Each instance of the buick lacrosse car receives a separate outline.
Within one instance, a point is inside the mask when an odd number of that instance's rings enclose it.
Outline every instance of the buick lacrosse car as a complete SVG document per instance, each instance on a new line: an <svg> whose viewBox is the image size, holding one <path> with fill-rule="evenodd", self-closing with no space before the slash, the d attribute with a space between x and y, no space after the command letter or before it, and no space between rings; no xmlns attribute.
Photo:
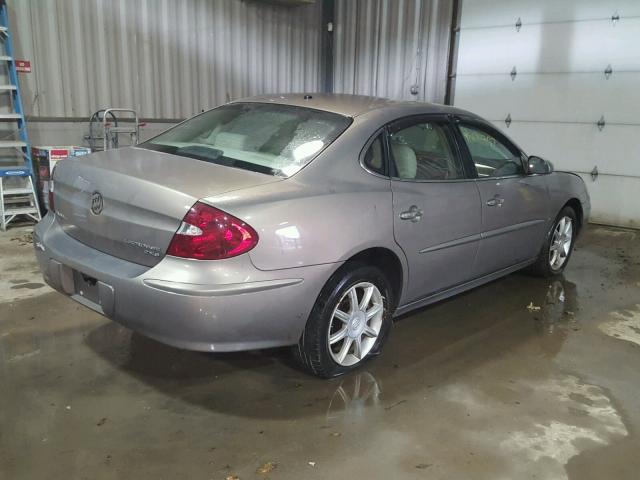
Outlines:
<svg viewBox="0 0 640 480"><path fill-rule="evenodd" d="M583 181L576 174L554 171L549 161L527 155L506 136L477 115L451 107L347 95L310 94L262 96L233 102L200 114L135 147L111 150L60 162L55 170L51 209L34 231L35 249L45 280L54 288L82 304L134 330L169 345L198 351L223 352L291 345L299 364L312 374L328 378L349 371L380 352L396 316L524 268L540 275L560 274L568 264L575 238L588 216L591 206Z"/></svg>

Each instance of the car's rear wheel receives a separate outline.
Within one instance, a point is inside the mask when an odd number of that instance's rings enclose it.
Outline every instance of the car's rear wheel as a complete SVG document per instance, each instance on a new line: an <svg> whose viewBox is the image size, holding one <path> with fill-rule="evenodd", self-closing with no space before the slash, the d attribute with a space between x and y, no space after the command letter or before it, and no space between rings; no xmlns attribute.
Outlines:
<svg viewBox="0 0 640 480"><path fill-rule="evenodd" d="M357 264L347 264L332 276L325 286L317 299L299 343L294 349L294 354L299 364L310 373L325 378L341 375L357 367L380 351L392 324L391 309L393 303L392 290L387 279L381 270L375 267Z"/></svg>
<svg viewBox="0 0 640 480"><path fill-rule="evenodd" d="M542 248L536 263L532 265L531 270L535 275L546 277L562 273L566 267L572 253L578 226L576 212L570 207L564 207L558 215L550 232Z"/></svg>

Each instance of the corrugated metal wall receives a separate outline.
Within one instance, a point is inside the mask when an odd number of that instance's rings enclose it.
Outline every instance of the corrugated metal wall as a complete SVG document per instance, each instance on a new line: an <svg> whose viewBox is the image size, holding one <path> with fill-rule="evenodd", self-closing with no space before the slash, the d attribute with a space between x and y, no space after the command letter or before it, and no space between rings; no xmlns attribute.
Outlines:
<svg viewBox="0 0 640 480"><path fill-rule="evenodd" d="M443 103L446 90L449 43L453 4L453 0L336 0L336 26L334 43L335 61L334 88L336 92L372 95L396 99L426 101Z"/></svg>
<svg viewBox="0 0 640 480"><path fill-rule="evenodd" d="M283 7L252 0L12 0L9 4L18 58L32 60L33 74L21 74L23 102L29 115L40 117L87 117L94 111L105 106L133 107L145 118L171 119L184 118L232 99L267 92L317 91L319 87L321 1L309 6Z"/></svg>

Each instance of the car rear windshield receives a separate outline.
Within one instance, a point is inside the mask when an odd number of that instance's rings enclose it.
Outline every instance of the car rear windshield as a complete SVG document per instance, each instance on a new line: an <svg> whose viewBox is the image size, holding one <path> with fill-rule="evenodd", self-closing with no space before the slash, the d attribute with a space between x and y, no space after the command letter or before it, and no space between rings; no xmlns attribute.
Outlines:
<svg viewBox="0 0 640 480"><path fill-rule="evenodd" d="M192 118L140 145L145 148L222 165L286 177L293 175L307 164L342 133L349 125L351 120L347 117L333 113L285 105L254 103L235 103L219 107Z"/></svg>

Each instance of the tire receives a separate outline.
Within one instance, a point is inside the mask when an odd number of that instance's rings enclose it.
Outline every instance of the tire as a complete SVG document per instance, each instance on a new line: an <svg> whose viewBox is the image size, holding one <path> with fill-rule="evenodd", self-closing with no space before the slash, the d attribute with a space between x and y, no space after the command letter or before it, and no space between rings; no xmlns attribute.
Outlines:
<svg viewBox="0 0 640 480"><path fill-rule="evenodd" d="M395 300L388 280L382 271L378 268L357 263L352 264L348 263L331 276L323 288L313 308L298 344L294 349L294 358L301 368L310 374L323 378L336 377L355 369L380 352L392 326L392 312ZM359 305L354 314L351 307L353 303L352 291L354 291ZM370 301L363 306L364 296L371 286L376 287L371 289ZM345 347L347 352L341 362L342 352ZM329 331L334 343L330 344ZM349 347L344 346L350 341ZM372 336L375 331L377 336Z"/></svg>
<svg viewBox="0 0 640 480"><path fill-rule="evenodd" d="M562 209L556 218L551 229L548 233L539 255L536 261L529 269L530 273L537 276L544 277L549 277L561 274L566 267L570 259L572 253L579 227L576 213L572 208L567 206ZM562 261L553 262L553 253L551 250L558 238L556 233L561 226L562 221L567 221L568 218L571 222L571 237L568 244L568 252L564 251L560 255Z"/></svg>

